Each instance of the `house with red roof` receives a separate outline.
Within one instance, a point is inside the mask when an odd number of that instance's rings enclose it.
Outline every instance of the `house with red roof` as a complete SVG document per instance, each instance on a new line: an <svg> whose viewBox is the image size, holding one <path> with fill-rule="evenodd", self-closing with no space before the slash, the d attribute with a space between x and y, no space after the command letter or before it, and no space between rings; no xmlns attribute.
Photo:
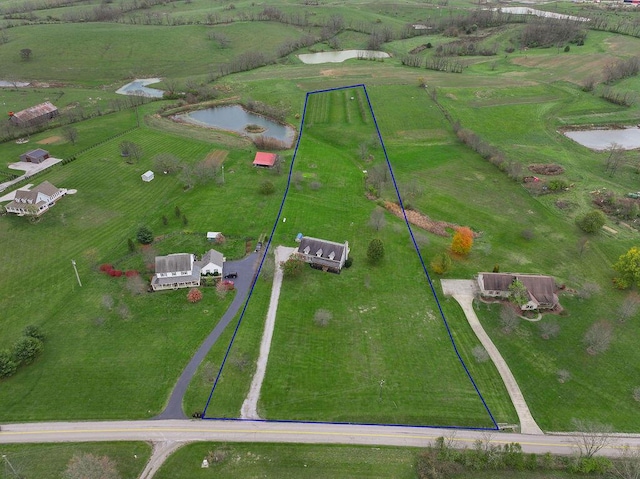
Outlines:
<svg viewBox="0 0 640 479"><path fill-rule="evenodd" d="M257 152L253 161L253 165L257 167L272 168L275 164L277 160L277 156L275 153Z"/></svg>

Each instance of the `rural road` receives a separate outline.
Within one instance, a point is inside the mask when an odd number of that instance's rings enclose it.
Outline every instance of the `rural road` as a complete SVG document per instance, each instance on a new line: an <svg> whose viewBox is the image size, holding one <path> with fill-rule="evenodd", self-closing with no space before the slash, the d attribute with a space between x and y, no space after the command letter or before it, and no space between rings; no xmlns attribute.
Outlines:
<svg viewBox="0 0 640 479"><path fill-rule="evenodd" d="M66 422L10 424L1 426L0 443L39 443L117 441L150 441L156 443L167 443L164 447L169 450L189 442L208 441L331 444L383 445L425 447L440 436L451 438L454 445L472 447L475 440L490 440L493 444L520 443L524 452L537 453L570 454L575 451L574 441L570 435L527 435L503 432L443 429L418 427L311 423L273 422L233 420L226 421L212 420L146 420L141 421L85 422ZM640 435L617 435L599 454L616 456L625 445L640 449Z"/></svg>
<svg viewBox="0 0 640 479"><path fill-rule="evenodd" d="M165 408L155 419L186 419L182 406L184 395L199 366L227 326L234 318L239 310L245 303L249 294L259 262L263 252L254 252L242 260L225 262L224 273L237 272L238 276L234 281L236 290L234 299L220 320L198 349L181 374L176 383Z"/></svg>

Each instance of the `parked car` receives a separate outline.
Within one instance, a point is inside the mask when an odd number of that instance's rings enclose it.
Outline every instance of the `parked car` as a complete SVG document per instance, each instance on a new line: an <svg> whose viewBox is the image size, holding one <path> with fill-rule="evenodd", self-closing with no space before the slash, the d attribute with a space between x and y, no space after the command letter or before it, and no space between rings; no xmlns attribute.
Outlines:
<svg viewBox="0 0 640 479"><path fill-rule="evenodd" d="M263 243L261 242L257 242L256 249L255 247L255 252L259 252L261 249L263 245Z"/></svg>
<svg viewBox="0 0 640 479"><path fill-rule="evenodd" d="M225 280L226 279L230 279L237 278L238 275L237 272L231 272L224 275Z"/></svg>

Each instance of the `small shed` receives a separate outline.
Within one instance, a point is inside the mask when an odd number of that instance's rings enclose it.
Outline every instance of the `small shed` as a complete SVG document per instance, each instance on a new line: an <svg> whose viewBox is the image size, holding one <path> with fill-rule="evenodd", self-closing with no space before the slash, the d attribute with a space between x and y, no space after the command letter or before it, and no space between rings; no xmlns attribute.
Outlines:
<svg viewBox="0 0 640 479"><path fill-rule="evenodd" d="M275 153L257 152L253 161L253 165L258 167L271 168L275 165L277 159L277 155Z"/></svg>
<svg viewBox="0 0 640 479"><path fill-rule="evenodd" d="M32 150L24 154L20 155L20 160L24 162L36 163L37 164L41 163L50 157L49 152L46 150L38 148L39 149Z"/></svg>
<svg viewBox="0 0 640 479"><path fill-rule="evenodd" d="M300 243L304 235L302 233L298 233L295 239L296 242L299 243Z"/></svg>
<svg viewBox="0 0 640 479"><path fill-rule="evenodd" d="M207 232L207 240L210 241L215 241L219 238L222 233L220 232Z"/></svg>
<svg viewBox="0 0 640 479"><path fill-rule="evenodd" d="M142 180L146 182L149 182L153 180L154 178L154 172L150 170L141 175Z"/></svg>

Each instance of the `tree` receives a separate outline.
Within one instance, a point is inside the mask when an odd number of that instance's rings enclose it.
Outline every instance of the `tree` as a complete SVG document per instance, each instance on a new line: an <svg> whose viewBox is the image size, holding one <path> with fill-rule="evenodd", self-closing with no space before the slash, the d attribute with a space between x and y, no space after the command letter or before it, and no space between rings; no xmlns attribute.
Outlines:
<svg viewBox="0 0 640 479"><path fill-rule="evenodd" d="M577 449L581 458L591 458L599 451L608 445L611 440L612 434L612 426L596 422L582 420L573 418L572 423L576 431L574 435L574 445Z"/></svg>
<svg viewBox="0 0 640 479"><path fill-rule="evenodd" d="M34 325L29 325L25 327L23 331L23 335L27 337L31 337L41 340L39 341L44 341L45 337L44 333L42 332L40 328Z"/></svg>
<svg viewBox="0 0 640 479"><path fill-rule="evenodd" d="M108 294L104 294L101 301L102 307L110 311L112 310L115 304L115 302L112 296Z"/></svg>
<svg viewBox="0 0 640 479"><path fill-rule="evenodd" d="M128 238L127 240L128 248L130 252L135 252L136 248L135 244L131 238Z"/></svg>
<svg viewBox="0 0 640 479"><path fill-rule="evenodd" d="M640 303L640 296L636 293L630 293L625 299L618 309L618 321L623 323L629 319L637 314Z"/></svg>
<svg viewBox="0 0 640 479"><path fill-rule="evenodd" d="M545 322L547 321L539 323L539 328L542 339L549 339L557 336L560 330L560 325L556 322Z"/></svg>
<svg viewBox="0 0 640 479"><path fill-rule="evenodd" d="M259 188L259 192L264 195L270 195L274 193L275 192L275 188L274 184L270 181L266 180L261 183Z"/></svg>
<svg viewBox="0 0 640 479"><path fill-rule="evenodd" d="M202 298L203 296L201 291L197 288L191 288L187 294L187 298L190 303L194 303L198 302L203 299Z"/></svg>
<svg viewBox="0 0 640 479"><path fill-rule="evenodd" d="M23 336L14 344L12 354L13 352L13 360L18 364L29 364L44 350L44 345L42 341L36 338Z"/></svg>
<svg viewBox="0 0 640 479"><path fill-rule="evenodd" d="M636 247L632 247L624 254L619 257L618 261L614 264L613 269L620 275L614 278L614 282L618 288L623 289L629 288L634 284L640 283L640 248Z"/></svg>
<svg viewBox="0 0 640 479"><path fill-rule="evenodd" d="M188 219L184 213L182 216L182 224L185 226L189 225L188 224Z"/></svg>
<svg viewBox="0 0 640 479"><path fill-rule="evenodd" d="M22 59L26 61L30 59L32 55L32 50L28 48L25 48L20 50L20 55Z"/></svg>
<svg viewBox="0 0 640 479"><path fill-rule="evenodd" d="M640 451L636 448L630 448L629 446L625 446L618 457L613 461L610 469L609 474L618 479L640 479Z"/></svg>
<svg viewBox="0 0 640 479"><path fill-rule="evenodd" d="M443 274L449 271L451 267L452 262L451 258L446 251L435 256L431 261L430 265L433 271L437 274Z"/></svg>
<svg viewBox="0 0 640 479"><path fill-rule="evenodd" d="M75 127L69 126L67 126L63 128L63 136L74 145L75 145L78 137L78 131Z"/></svg>
<svg viewBox="0 0 640 479"><path fill-rule="evenodd" d="M133 295L141 295L146 291L147 287L147 283L141 278L139 274L133 275L127 275L126 286L128 291Z"/></svg>
<svg viewBox="0 0 640 479"><path fill-rule="evenodd" d="M529 293L526 287L522 282L518 280L514 280L509 287L510 296L513 301L519 306L523 306L529 302Z"/></svg>
<svg viewBox="0 0 640 479"><path fill-rule="evenodd" d="M116 464L113 460L106 456L99 457L89 453L74 455L69 462L66 469L63 474L63 479L122 479L116 468Z"/></svg>
<svg viewBox="0 0 640 479"><path fill-rule="evenodd" d="M144 244L151 244L153 241L153 235L150 229L145 226L141 226L143 227L140 227L136 235L136 237L139 243Z"/></svg>
<svg viewBox="0 0 640 479"><path fill-rule="evenodd" d="M166 174L171 174L175 173L181 169L181 162L179 158L174 155L167 153L163 153L155 156L153 160L155 169L163 172Z"/></svg>
<svg viewBox="0 0 640 479"><path fill-rule="evenodd" d="M283 278L294 278L300 276L301 273L305 264L302 260L295 258L291 257L286 261L281 263L281 267L283 272Z"/></svg>
<svg viewBox="0 0 640 479"><path fill-rule="evenodd" d="M127 163L131 164L135 161L133 160L138 161L142 156L142 150L141 146L133 142L129 141L122 141L119 146L121 152L121 156L127 158Z"/></svg>
<svg viewBox="0 0 640 479"><path fill-rule="evenodd" d="M621 165L624 161L624 154L625 150L622 146L614 142L607 149L608 155L605 164L605 172L609 173L609 177L613 177L616 172Z"/></svg>
<svg viewBox="0 0 640 479"><path fill-rule="evenodd" d="M476 345L472 350L472 354L478 363L483 363L485 362L490 358L488 353L485 348L481 345Z"/></svg>
<svg viewBox="0 0 640 479"><path fill-rule="evenodd" d="M594 323L592 325L585 334L583 341L589 354L594 355L604 352L608 349L613 337L613 332L611 324L606 321L602 320Z"/></svg>
<svg viewBox="0 0 640 479"><path fill-rule="evenodd" d="M451 248L452 252L464 256L468 255L471 250L473 243L473 233L471 229L467 227L458 227L452 241Z"/></svg>
<svg viewBox="0 0 640 479"><path fill-rule="evenodd" d="M369 261L373 264L378 264L384 257L384 247L383 243L380 239L374 238L369 244L367 251L367 257Z"/></svg>
<svg viewBox="0 0 640 479"><path fill-rule="evenodd" d="M0 350L0 379L11 376L16 372L18 364L14 360L11 353L7 350Z"/></svg>
<svg viewBox="0 0 640 479"><path fill-rule="evenodd" d="M511 333L517 327L520 320L519 316L509 304L504 304L501 309L500 314L500 322L502 326L504 332L507 334Z"/></svg>
<svg viewBox="0 0 640 479"><path fill-rule="evenodd" d="M386 221L385 216L385 212L384 208L377 206L372 212L370 217L369 224L376 232L380 230L385 227Z"/></svg>
<svg viewBox="0 0 640 479"><path fill-rule="evenodd" d="M174 214L176 218L181 218L181 216L182 214L180 209L179 206L176 206L174 210Z"/></svg>
<svg viewBox="0 0 640 479"><path fill-rule="evenodd" d="M325 309L318 309L314 315L314 323L320 327L324 327L328 325L333 316L331 312Z"/></svg>
<svg viewBox="0 0 640 479"><path fill-rule="evenodd" d="M576 221L576 223L580 229L587 233L592 234L598 232L606 222L606 218L604 214L599 210L593 210L579 217Z"/></svg>

